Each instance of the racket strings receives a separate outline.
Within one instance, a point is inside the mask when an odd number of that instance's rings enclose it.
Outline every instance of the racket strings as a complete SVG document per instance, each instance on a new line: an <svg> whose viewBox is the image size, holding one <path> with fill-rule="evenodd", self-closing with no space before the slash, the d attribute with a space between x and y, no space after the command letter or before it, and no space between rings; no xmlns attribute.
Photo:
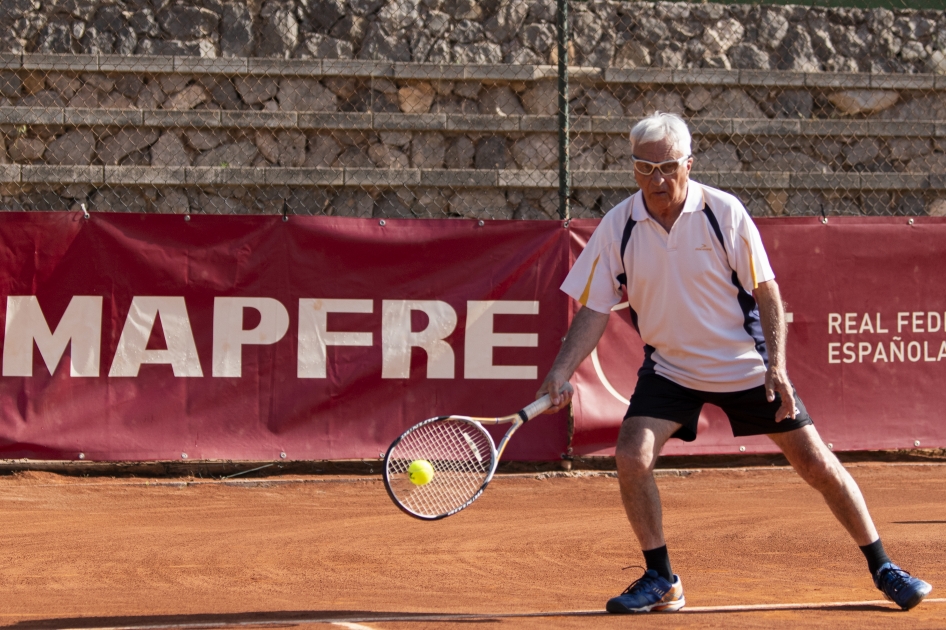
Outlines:
<svg viewBox="0 0 946 630"><path fill-rule="evenodd" d="M431 517L445 515L462 507L475 497L489 476L493 463L493 449L491 441L483 428L476 424L449 419L445 419L422 425L404 435L392 451L388 461L388 477L391 489L404 507L417 514ZM414 460L427 460L435 470L432 480L425 485L415 485L409 481L408 467Z"/></svg>

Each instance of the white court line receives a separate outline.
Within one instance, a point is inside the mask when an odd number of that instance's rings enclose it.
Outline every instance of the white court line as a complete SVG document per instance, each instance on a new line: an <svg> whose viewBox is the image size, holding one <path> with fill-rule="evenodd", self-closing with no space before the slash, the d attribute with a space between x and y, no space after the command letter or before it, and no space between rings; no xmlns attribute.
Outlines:
<svg viewBox="0 0 946 630"><path fill-rule="evenodd" d="M591 610L551 611L519 613L455 613L407 614L399 615L394 613L340 618L307 618L274 614L271 620L257 618L251 621L240 622L236 621L220 622L205 621L189 623L127 625L123 626L98 626L95 630L164 630L174 628L230 628L248 626L279 626L321 623L345 627L351 630L373 630L360 624L386 622L390 623L405 622L438 622L525 618L596 616L614 616L601 609ZM894 604L886 600L865 600L861 601L757 604L685 607L674 614L687 614L766 611L773 610L808 610L852 608L862 606L882 606L895 608ZM946 603L946 598L926 598L920 606ZM63 628L60 630L90 630L86 625L81 628ZM265 613L254 613L256 617L265 616Z"/></svg>

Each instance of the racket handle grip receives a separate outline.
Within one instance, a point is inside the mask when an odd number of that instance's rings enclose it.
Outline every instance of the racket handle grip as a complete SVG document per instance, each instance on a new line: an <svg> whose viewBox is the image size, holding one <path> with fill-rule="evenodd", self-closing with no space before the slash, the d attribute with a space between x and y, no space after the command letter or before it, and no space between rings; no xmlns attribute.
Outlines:
<svg viewBox="0 0 946 630"><path fill-rule="evenodd" d="M552 399L547 393L518 413L520 416L524 416L524 421L527 422L531 420L544 411L552 407ZM573 388L567 383L565 383L565 387L562 388L562 393L571 392Z"/></svg>

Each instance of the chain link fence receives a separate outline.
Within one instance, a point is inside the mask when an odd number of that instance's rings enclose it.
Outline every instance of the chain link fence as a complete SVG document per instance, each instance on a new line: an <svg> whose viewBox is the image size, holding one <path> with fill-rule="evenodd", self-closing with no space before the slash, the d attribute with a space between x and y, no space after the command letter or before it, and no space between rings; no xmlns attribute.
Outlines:
<svg viewBox="0 0 946 630"><path fill-rule="evenodd" d="M530 0L283 0L224 2L217 0L0 0L0 208L7 210L71 210L232 214L260 213L377 217L450 217L537 219L600 216L635 189L627 134L637 119L656 110L680 113L694 132L694 179L735 192L755 216L863 214L946 215L946 14L908 0L889 8L780 5Z"/></svg>

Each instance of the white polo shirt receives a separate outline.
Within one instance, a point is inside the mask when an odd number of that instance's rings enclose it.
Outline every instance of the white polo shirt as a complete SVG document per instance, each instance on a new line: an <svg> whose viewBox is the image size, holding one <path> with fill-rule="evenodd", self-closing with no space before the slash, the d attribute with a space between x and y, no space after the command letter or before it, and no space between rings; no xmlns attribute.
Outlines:
<svg viewBox="0 0 946 630"><path fill-rule="evenodd" d="M690 180L684 209L669 233L647 213L640 191L608 211L560 288L584 306L605 314L622 301L622 274L626 274L627 294L632 317L645 344L645 360L639 374L656 373L684 387L711 392L743 391L764 384L767 358L757 305L750 294L759 284L774 277L758 231L742 203L732 195ZM631 229L622 264L621 244L625 229Z"/></svg>

